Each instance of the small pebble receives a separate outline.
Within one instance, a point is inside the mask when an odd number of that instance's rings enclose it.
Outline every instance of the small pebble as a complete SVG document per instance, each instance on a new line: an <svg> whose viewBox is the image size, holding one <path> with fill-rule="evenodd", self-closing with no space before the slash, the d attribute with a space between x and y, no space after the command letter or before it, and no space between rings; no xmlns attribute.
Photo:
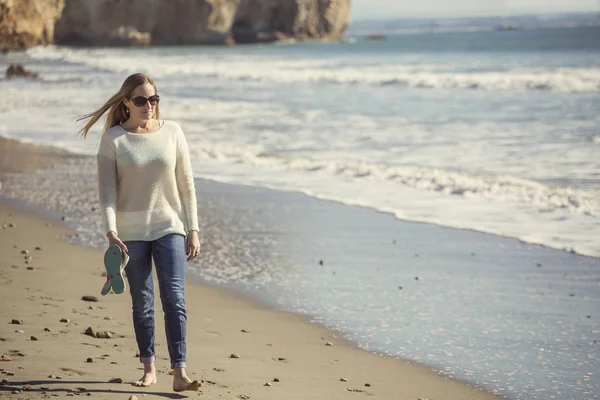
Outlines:
<svg viewBox="0 0 600 400"><path fill-rule="evenodd" d="M107 331L103 331L99 332L96 332L96 336L95 337L99 339L111 339L112 337L112 336L111 332Z"/></svg>
<svg viewBox="0 0 600 400"><path fill-rule="evenodd" d="M104 320L112 320L112 317L111 316L108 316L104 317Z"/></svg>
<svg viewBox="0 0 600 400"><path fill-rule="evenodd" d="M334 345L330 342L328 342L324 345L328 346L332 346Z"/></svg>
<svg viewBox="0 0 600 400"><path fill-rule="evenodd" d="M29 255L29 251L27 250L23 250L22 249L21 254Z"/></svg>
<svg viewBox="0 0 600 400"><path fill-rule="evenodd" d="M341 378L340 381L343 382L347 382L349 381L345 378Z"/></svg>
<svg viewBox="0 0 600 400"><path fill-rule="evenodd" d="M26 332L22 330L15 330L16 333L19 333L24 334Z"/></svg>
<svg viewBox="0 0 600 400"><path fill-rule="evenodd" d="M241 357L237 354L234 353L229 356L231 357L229 358L238 359Z"/></svg>
<svg viewBox="0 0 600 400"><path fill-rule="evenodd" d="M7 225L11 228L15 228L17 226L13 223L10 223Z"/></svg>
<svg viewBox="0 0 600 400"><path fill-rule="evenodd" d="M44 331L47 332L51 332L51 329L49 328L44 328Z"/></svg>
<svg viewBox="0 0 600 400"><path fill-rule="evenodd" d="M324 264L323 260L320 260L319 263L320 266L323 266Z"/></svg>
<svg viewBox="0 0 600 400"><path fill-rule="evenodd" d="M248 333L250 332L245 329L242 329L241 332L244 333Z"/></svg>
<svg viewBox="0 0 600 400"><path fill-rule="evenodd" d="M86 361L88 363L93 363L93 359L91 358L87 358Z"/></svg>
<svg viewBox="0 0 600 400"><path fill-rule="evenodd" d="M81 297L82 300L92 302L97 302L98 300L98 298L96 296L86 295Z"/></svg>
<svg viewBox="0 0 600 400"><path fill-rule="evenodd" d="M59 321L62 323L69 323L70 321L70 320L66 318L63 318Z"/></svg>
<svg viewBox="0 0 600 400"><path fill-rule="evenodd" d="M30 339L32 341L37 341L38 340L37 337L33 336L31 336Z"/></svg>
<svg viewBox="0 0 600 400"><path fill-rule="evenodd" d="M30 266L29 266L28 265L27 270L31 270L29 271L34 270L34 267Z"/></svg>
<svg viewBox="0 0 600 400"><path fill-rule="evenodd" d="M21 320L16 319L12 319L11 324L15 324L19 325L23 324L23 321Z"/></svg>
<svg viewBox="0 0 600 400"><path fill-rule="evenodd" d="M274 377L273 382L279 382L281 381L277 378L275 378Z"/></svg>
<svg viewBox="0 0 600 400"><path fill-rule="evenodd" d="M97 333L95 331L92 327L88 327L85 331L84 334L95 338L97 337Z"/></svg>
<svg viewBox="0 0 600 400"><path fill-rule="evenodd" d="M371 384L369 383L365 383L365 385L363 386L367 387L371 387Z"/></svg>
<svg viewBox="0 0 600 400"><path fill-rule="evenodd" d="M271 386L273 385L269 382L267 382L263 385L266 386Z"/></svg>
<svg viewBox="0 0 600 400"><path fill-rule="evenodd" d="M13 372L6 372L6 375L9 376L15 376L15 373Z"/></svg>
<svg viewBox="0 0 600 400"><path fill-rule="evenodd" d="M111 378L109 381L109 383L123 383L123 382L122 378L121 378L115 377L117 378Z"/></svg>
<svg viewBox="0 0 600 400"><path fill-rule="evenodd" d="M38 246L36 246L35 249L37 251L41 251L44 249L42 247Z"/></svg>

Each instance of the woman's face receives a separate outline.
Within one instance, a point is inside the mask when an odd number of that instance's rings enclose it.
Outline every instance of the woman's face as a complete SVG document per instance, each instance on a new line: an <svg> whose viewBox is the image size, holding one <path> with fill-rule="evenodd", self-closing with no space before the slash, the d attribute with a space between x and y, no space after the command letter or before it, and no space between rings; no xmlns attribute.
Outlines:
<svg viewBox="0 0 600 400"><path fill-rule="evenodd" d="M130 119L137 120L151 120L154 116L157 103L153 105L151 101L147 101L140 107L136 106L132 100L141 97L147 99L157 95L156 91L153 85L149 83L144 84L136 87L129 98L124 100L125 105L127 106L130 112ZM138 101L142 99L138 99Z"/></svg>

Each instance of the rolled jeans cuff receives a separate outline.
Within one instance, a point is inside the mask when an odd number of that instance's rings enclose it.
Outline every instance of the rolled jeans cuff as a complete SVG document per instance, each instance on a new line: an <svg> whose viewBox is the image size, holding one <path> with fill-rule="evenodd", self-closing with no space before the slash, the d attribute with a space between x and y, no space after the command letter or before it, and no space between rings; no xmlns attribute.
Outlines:
<svg viewBox="0 0 600 400"><path fill-rule="evenodd" d="M152 356L145 357L141 357L140 355L140 359L141 363L146 364L151 364L155 362L156 358L153 354Z"/></svg>
<svg viewBox="0 0 600 400"><path fill-rule="evenodd" d="M175 362L172 364L172 368L186 368L186 362L184 361L178 361L180 362Z"/></svg>

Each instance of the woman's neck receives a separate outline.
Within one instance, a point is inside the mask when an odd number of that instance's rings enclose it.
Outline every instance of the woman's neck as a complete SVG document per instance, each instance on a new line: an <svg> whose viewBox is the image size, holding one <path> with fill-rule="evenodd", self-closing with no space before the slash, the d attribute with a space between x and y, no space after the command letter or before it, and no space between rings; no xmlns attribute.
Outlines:
<svg viewBox="0 0 600 400"><path fill-rule="evenodd" d="M158 120L154 119L149 119L147 120L139 120L135 121L129 120L126 121L121 125L125 130L136 133L143 133L155 131L158 127Z"/></svg>

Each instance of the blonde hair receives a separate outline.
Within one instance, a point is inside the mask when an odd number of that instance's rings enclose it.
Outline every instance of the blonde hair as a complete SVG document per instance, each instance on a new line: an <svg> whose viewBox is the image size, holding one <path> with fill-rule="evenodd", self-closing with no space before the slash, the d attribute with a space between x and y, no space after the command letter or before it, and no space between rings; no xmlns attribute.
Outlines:
<svg viewBox="0 0 600 400"><path fill-rule="evenodd" d="M123 101L130 97L135 88L146 83L153 85L156 91L155 82L150 78L144 74L140 73L136 73L126 78L118 92L114 95L101 107L95 111L78 118L78 122L84 120L89 119L85 126L77 133L85 139L89 131L104 114L108 111L106 122L102 130L102 134L107 130L128 120L130 114L128 109L125 105ZM157 103L154 118L160 119L159 105Z"/></svg>

